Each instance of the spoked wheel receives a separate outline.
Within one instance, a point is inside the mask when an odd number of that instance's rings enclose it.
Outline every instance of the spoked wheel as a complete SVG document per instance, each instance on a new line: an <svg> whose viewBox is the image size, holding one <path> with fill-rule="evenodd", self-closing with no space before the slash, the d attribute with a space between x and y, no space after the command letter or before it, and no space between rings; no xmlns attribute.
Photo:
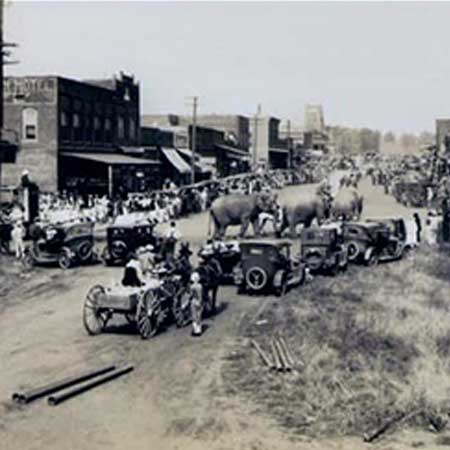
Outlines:
<svg viewBox="0 0 450 450"><path fill-rule="evenodd" d="M173 303L172 312L175 322L176 326L179 328L186 326L191 320L190 299L189 289L183 289L174 299Z"/></svg>
<svg viewBox="0 0 450 450"><path fill-rule="evenodd" d="M105 327L110 317L110 313L101 309L100 307L100 303L102 296L105 296L105 288L99 285L96 285L89 290L84 304L83 313L83 322L85 328L90 335L96 335L101 333Z"/></svg>
<svg viewBox="0 0 450 450"><path fill-rule="evenodd" d="M145 293L138 305L137 318L137 327L140 334L143 339L147 339L153 337L157 333L159 326L159 316L161 313L161 304L159 299L154 291L150 290Z"/></svg>
<svg viewBox="0 0 450 450"><path fill-rule="evenodd" d="M70 252L71 251L67 248L63 248L60 253L58 257L58 263L61 269L66 270L70 268L72 264L72 260Z"/></svg>
<svg viewBox="0 0 450 450"><path fill-rule="evenodd" d="M255 266L248 270L245 276L247 286L252 290L257 291L261 291L266 285L268 276L263 268Z"/></svg>

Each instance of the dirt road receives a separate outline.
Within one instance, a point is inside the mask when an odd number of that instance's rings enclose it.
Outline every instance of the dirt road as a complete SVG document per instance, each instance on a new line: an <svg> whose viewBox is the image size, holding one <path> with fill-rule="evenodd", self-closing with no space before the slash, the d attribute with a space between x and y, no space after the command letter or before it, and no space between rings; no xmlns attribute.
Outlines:
<svg viewBox="0 0 450 450"><path fill-rule="evenodd" d="M215 318L207 321L207 331L201 339L191 338L189 328L179 329L171 328L148 341L142 341L124 321L116 320L105 334L94 337L88 336L82 326L81 314L84 297L89 287L98 282L108 284L120 276L120 269L95 266L62 272L55 269L39 269L39 276L26 280L14 291L1 299L0 332L0 358L2 362L0 389L0 440L2 449L124 449L270 449L323 448L324 442L311 442L306 439L287 435L252 405L230 394L230 387L222 384L221 365L229 358L239 358L239 349L247 343L236 337L273 298L238 297L232 287L224 287L219 293L221 303L220 312ZM23 407L13 405L9 398L14 391L43 384L80 370L120 362L134 364L135 372L55 407L50 407L42 400ZM378 190L364 184L363 189L368 205L366 210L376 215L402 212L392 199L382 196ZM195 245L204 240L208 227L207 214L179 221L183 237ZM300 195L314 187L288 187L279 196ZM349 448L349 441L327 443L328 448Z"/></svg>

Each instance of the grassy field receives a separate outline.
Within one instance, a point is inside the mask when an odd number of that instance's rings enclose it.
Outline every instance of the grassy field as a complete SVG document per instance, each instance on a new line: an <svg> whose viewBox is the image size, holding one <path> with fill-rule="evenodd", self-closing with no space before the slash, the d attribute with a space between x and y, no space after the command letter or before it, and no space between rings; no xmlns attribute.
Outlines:
<svg viewBox="0 0 450 450"><path fill-rule="evenodd" d="M450 299L448 294L450 285L450 258L448 254L425 246L407 259L371 268L352 266L345 275L334 278L318 277L308 284L292 291L283 299L270 299L261 313L241 329L241 337L235 352L224 365L222 373L230 394L244 396L256 403L261 411L275 418L280 425L295 433L317 437L362 435L376 429L388 419L402 413L419 412L404 422L409 426L429 428L446 422L450 408ZM266 369L248 341L251 337L269 352L269 340L276 334L284 335L298 363L298 370L290 374L277 374Z"/></svg>

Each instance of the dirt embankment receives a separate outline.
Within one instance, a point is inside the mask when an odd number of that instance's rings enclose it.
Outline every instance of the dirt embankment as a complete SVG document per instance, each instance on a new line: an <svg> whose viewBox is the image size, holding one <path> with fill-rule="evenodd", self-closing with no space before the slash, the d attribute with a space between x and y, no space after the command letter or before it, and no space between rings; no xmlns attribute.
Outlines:
<svg viewBox="0 0 450 450"><path fill-rule="evenodd" d="M276 419L280 426L292 432L317 438L345 436L359 436L377 429L388 419L399 414L421 411L407 422L410 426L422 430L433 428L433 420L447 420L450 409L450 332L450 301L448 294L450 283L450 261L447 254L428 248L421 248L412 258L370 269L352 266L346 275L335 278L322 277L301 289L292 292L284 299L271 301L255 323L242 332L242 344L238 357L228 361L223 370L223 376L234 395L243 395L260 405L265 412ZM298 372L282 375L264 368L258 356L245 339L254 338L269 352L269 339L277 333L285 336L298 364Z"/></svg>

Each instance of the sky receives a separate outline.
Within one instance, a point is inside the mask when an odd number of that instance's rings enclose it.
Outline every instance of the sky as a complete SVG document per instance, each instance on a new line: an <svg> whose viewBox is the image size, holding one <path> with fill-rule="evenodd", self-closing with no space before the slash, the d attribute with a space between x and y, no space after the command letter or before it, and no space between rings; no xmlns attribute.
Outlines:
<svg viewBox="0 0 450 450"><path fill-rule="evenodd" d="M322 2L305 3L281 2L137 2L125 1L53 2L12 0L5 13L5 39L20 44L13 57L21 63L7 67L7 75L27 75L50 74L77 78L105 78L122 71L133 74L141 84L142 113L186 113L190 111L189 96L199 96L199 113L234 113L253 115L260 103L264 114L302 122L305 103L323 104L326 124L356 127L366 127L403 132L433 131L435 118L450 117L450 3Z"/></svg>

